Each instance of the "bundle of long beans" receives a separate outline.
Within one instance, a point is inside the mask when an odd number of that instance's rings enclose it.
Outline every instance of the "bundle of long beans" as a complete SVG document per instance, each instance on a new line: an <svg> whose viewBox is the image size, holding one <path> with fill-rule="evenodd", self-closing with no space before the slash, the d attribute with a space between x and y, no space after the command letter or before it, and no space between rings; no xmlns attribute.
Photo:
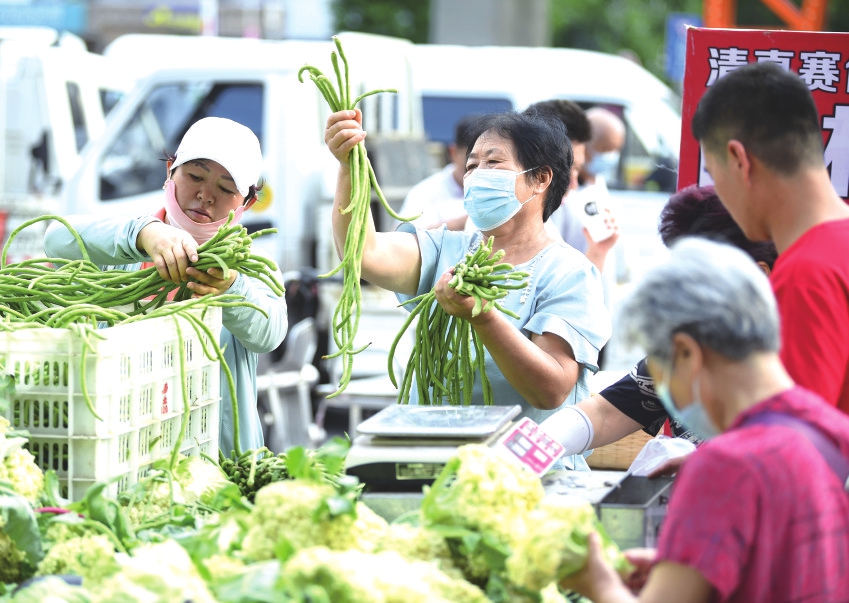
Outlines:
<svg viewBox="0 0 849 603"><path fill-rule="evenodd" d="M192 310L216 306L224 307L247 306L262 311L239 295L205 296L194 298L185 283L178 284L162 279L154 267L136 271L120 270L104 271L91 262L81 237L69 223L59 216L45 215L23 223L11 233L0 256L0 331L37 327L68 328L82 339L81 374L85 374L87 355L94 351L92 340L105 337L99 332L100 325L114 326L151 318L173 316L178 334L181 372L186 370L179 317L185 319L198 334L204 354L211 360L218 360L230 390L234 427L234 448L240 455L237 402L234 381L218 342L218 336ZM275 276L277 267L274 262L251 251L252 240L277 229L266 229L249 234L243 226L232 222L234 215L232 211L227 221L211 239L198 247L198 261L192 265L201 271L219 266L227 279L231 270L262 280L278 295L284 295L284 287ZM67 227L79 246L83 259L37 258L6 265L6 253L15 236L25 228L43 220L57 220ZM86 386L86 379L81 379L82 393L90 412L99 420ZM186 428L189 413L187 408L182 419L181 432L173 450L178 451ZM176 289L174 304L164 305L170 293ZM185 378L180 379L185 390Z"/></svg>
<svg viewBox="0 0 849 603"><path fill-rule="evenodd" d="M468 321L448 314L436 301L435 294L432 290L406 302L416 304L392 344L388 359L389 375L393 385L398 386L393 366L395 350L404 333L417 317L416 340L399 388L398 403L408 403L414 376L417 386L419 405L442 405L444 399L451 405L471 405L476 372L480 375L484 404L493 404L492 388L486 375L484 346ZM473 317L494 308L514 318L519 316L497 303L499 299L506 297L510 290L527 287L527 273L513 270L512 264L500 262L504 255L504 250L492 251L493 236L455 265L454 275L449 283L457 292L474 298Z"/></svg>
<svg viewBox="0 0 849 603"><path fill-rule="evenodd" d="M111 326L131 316L146 313L161 306L175 289L174 301L181 301L192 296L186 282L179 284L161 279L155 267L138 270L102 270L92 262L78 233L60 216L46 215L26 222L12 232L0 258L0 318L63 328L76 322L105 323ZM258 237L276 230L268 229L249 234L243 225L230 223L235 215L231 212L227 223L208 241L198 247L198 261L192 265L200 271L219 266L227 279L232 269L263 281L278 295L283 295L284 287L275 276L276 266L274 262L251 251L251 243ZM6 252L15 235L26 227L43 220L58 220L68 228L79 245L83 259L71 260L60 258L36 258L12 264L5 264ZM120 306L134 306L126 312L114 309Z"/></svg>
<svg viewBox="0 0 849 603"><path fill-rule="evenodd" d="M388 203L378 184L364 145L361 141L349 154L348 160L351 180L350 204L339 210L344 214L351 213L351 220L346 237L342 261L333 271L318 276L325 279L344 269L341 295L335 309L332 322L333 337L338 350L324 358L341 358L342 370L337 390L330 394L328 398L338 395L348 386L352 373L354 356L369 345L354 348L354 340L358 329L361 313L362 296L360 287L362 258L366 238L372 187L388 214L400 221L408 221L412 219L399 216ZM375 90L360 95L352 100L347 60L338 37L333 36L336 50L330 54L338 86L338 91L330 79L317 68L309 65L302 67L298 73L299 81L303 82L303 73L307 72L323 96L333 112L354 109L363 98L382 92L397 92L393 89ZM340 58L344 67L344 76L339 65Z"/></svg>

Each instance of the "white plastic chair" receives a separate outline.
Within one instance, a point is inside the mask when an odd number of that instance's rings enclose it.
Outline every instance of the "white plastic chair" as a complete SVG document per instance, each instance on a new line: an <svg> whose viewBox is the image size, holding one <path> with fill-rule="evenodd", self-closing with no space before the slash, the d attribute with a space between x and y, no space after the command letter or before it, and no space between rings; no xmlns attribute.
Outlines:
<svg viewBox="0 0 849 603"><path fill-rule="evenodd" d="M287 335L287 347L283 357L278 363L264 364L261 359L256 382L258 395L265 395L272 420L271 428L266 446L274 452L280 452L291 446L298 445L317 447L325 438L324 430L316 425L313 419L311 396L312 386L318 382L319 373L312 363L317 347L317 333L314 319L308 317L291 326Z"/></svg>
<svg viewBox="0 0 849 603"><path fill-rule="evenodd" d="M343 392L332 398L326 397L337 390L342 368L340 359L335 359L329 364L330 382L318 385L315 389L316 393L321 396L316 414L316 425L323 429L327 408L340 408L348 410L348 436L353 440L357 434L356 426L363 421L363 410L379 410L397 402L399 390L392 383L389 377L387 364L389 347L397 332L396 325L399 313L402 319L406 317L406 311L400 310L383 315L382 320L390 329L388 336L373 342L368 350L372 357L368 363L369 367L374 367L373 371L364 372L364 376L356 378L356 369L359 355L354 357L355 369L355 377L351 379ZM401 384L408 360L414 346L416 329L414 321L399 341L393 359L393 368L397 383Z"/></svg>

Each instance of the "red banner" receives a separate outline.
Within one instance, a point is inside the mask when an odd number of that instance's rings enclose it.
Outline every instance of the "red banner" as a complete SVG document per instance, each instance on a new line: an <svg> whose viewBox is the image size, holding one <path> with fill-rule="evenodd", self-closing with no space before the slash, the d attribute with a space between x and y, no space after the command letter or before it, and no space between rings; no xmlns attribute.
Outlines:
<svg viewBox="0 0 849 603"><path fill-rule="evenodd" d="M683 84L682 130L678 182L679 189L692 184L708 185L713 182L703 168L699 144L692 135L690 124L700 98L715 81L737 67L756 61L771 61L797 73L806 83L814 99L821 118L826 165L831 175L831 181L840 196L849 199L849 33L692 28L687 31L685 72Z"/></svg>

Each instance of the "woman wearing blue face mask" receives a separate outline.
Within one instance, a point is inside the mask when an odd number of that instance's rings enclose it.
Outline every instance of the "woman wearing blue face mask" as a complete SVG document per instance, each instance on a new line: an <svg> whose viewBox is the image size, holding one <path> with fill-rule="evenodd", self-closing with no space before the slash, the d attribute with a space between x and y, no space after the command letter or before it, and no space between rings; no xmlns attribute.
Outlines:
<svg viewBox="0 0 849 603"><path fill-rule="evenodd" d="M834 603L847 601L849 577L844 565L849 556L849 491L849 417L814 393L794 384L779 358L779 317L768 278L746 254L731 246L696 238L684 238L672 246L669 260L648 272L621 307L623 329L627 339L642 346L648 354L648 366L661 401L670 415L690 424L707 441L688 457L676 478L656 550L625 552L637 569L625 584L603 558L598 538L592 536L586 568L564 583L595 602L778 603L805 602ZM636 598L631 589L642 589Z"/></svg>
<svg viewBox="0 0 849 603"><path fill-rule="evenodd" d="M524 415L539 423L563 406L573 404L588 395L587 372L597 370L598 351L610 337L610 320L604 304L600 274L585 256L548 233L543 224L560 203L570 181L571 151L564 127L557 119L511 113L484 116L471 129L464 184L464 206L478 230L470 233L442 229L422 230L404 223L393 233L378 233L370 221L362 266L363 278L373 284L395 292L401 302L434 289L438 303L450 314L468 320L487 349L486 370L492 384L496 405L522 405ZM512 292L499 303L521 317L517 320L495 310L472 317L473 300L447 286L454 265L492 235L494 248L506 251L503 260L530 274L528 287ZM349 203L350 185L347 157L353 146L365 139L359 111L341 111L328 118L325 140L340 164L333 214L333 227L337 250L342 250L351 218L338 210ZM587 469L582 455L563 459L566 468ZM474 403L483 403L479 386L474 393Z"/></svg>

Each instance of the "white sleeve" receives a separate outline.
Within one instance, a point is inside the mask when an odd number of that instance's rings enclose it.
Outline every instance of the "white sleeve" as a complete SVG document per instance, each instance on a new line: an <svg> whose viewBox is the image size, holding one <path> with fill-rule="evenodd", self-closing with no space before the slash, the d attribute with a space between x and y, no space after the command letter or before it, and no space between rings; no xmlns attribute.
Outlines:
<svg viewBox="0 0 849 603"><path fill-rule="evenodd" d="M594 435L593 426L587 414L580 408L573 406L568 406L550 416L541 423L540 428L566 448L563 455L581 454L590 448Z"/></svg>

